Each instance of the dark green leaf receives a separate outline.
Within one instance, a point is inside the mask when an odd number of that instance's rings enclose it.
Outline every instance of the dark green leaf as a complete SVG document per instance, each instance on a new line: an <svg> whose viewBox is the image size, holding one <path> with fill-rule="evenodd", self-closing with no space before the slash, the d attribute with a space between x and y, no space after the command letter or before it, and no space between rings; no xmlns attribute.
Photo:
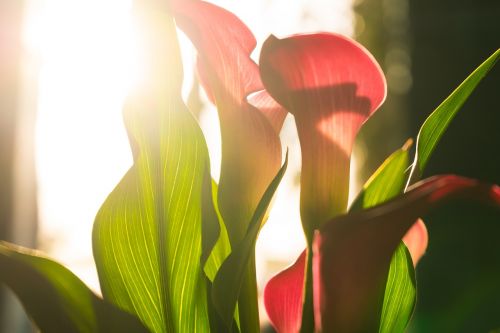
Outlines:
<svg viewBox="0 0 500 333"><path fill-rule="evenodd" d="M214 303L216 308L222 319L230 329L233 324L233 318L243 281L247 272L248 262L252 256L257 238L263 222L263 219L274 194L286 170L288 161L288 153L283 165L263 195L250 222L249 227L245 236L241 243L235 248L221 266L215 278L212 293Z"/></svg>
<svg viewBox="0 0 500 333"><path fill-rule="evenodd" d="M0 280L13 290L20 300L29 315L43 332L59 333L86 332L91 333L100 332L104 333L113 332L149 332L136 317L115 307L99 298L77 277L62 265L41 256L33 250L24 249L4 242L0 242Z"/></svg>
<svg viewBox="0 0 500 333"><path fill-rule="evenodd" d="M459 87L439 105L427 119L421 127L417 140L417 153L415 162L412 173L412 182L418 180L426 166L432 153L436 147L440 139L452 120L470 95L481 81L496 63L500 56L500 48L485 61L461 83Z"/></svg>

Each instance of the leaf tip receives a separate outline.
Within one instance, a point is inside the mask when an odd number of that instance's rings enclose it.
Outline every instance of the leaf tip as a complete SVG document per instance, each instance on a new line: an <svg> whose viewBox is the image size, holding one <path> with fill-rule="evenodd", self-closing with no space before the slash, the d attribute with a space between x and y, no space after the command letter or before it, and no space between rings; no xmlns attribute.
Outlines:
<svg viewBox="0 0 500 333"><path fill-rule="evenodd" d="M412 138L409 138L404 144L401 149L404 151L408 151L413 145L414 141Z"/></svg>

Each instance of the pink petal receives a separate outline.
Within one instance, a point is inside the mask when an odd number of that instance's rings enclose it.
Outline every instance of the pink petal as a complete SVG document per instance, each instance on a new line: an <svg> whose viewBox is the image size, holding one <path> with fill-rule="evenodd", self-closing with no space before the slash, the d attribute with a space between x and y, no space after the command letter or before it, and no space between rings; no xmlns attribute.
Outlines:
<svg viewBox="0 0 500 333"><path fill-rule="evenodd" d="M250 93L262 89L258 67L249 55L256 46L256 41L252 33L240 19L230 12L207 2L187 0L174 2L173 10L177 25L188 35L199 53L198 66L202 83L207 90L211 91L216 99L220 98L228 99L230 103L244 104L246 96Z"/></svg>
<svg viewBox="0 0 500 333"><path fill-rule="evenodd" d="M343 332L374 331L378 330L378 322L382 308L384 285L392 255L401 239L419 217L426 214L429 210L453 199L463 199L485 203L500 207L500 186L483 184L475 180L454 176L441 176L431 178L417 184L406 193L386 203L370 209L341 216L330 221L316 234L314 246L315 287L318 291L315 295L315 317L317 328L327 332Z"/></svg>
<svg viewBox="0 0 500 333"><path fill-rule="evenodd" d="M286 116L288 112L279 104L272 98L266 90L262 90L253 94L247 97L249 103L259 109L266 117L276 132L276 134L280 132L284 122Z"/></svg>
<svg viewBox="0 0 500 333"><path fill-rule="evenodd" d="M370 53L354 41L336 34L321 33L317 34L292 36L281 40L271 36L263 46L260 61L262 79L269 94L295 116L302 152L301 195L301 208L302 218L310 237L313 230L334 216L346 211L348 198L350 157L354 140L362 124L381 105L386 95L386 83L382 71Z"/></svg>
<svg viewBox="0 0 500 333"><path fill-rule="evenodd" d="M259 100L254 106L247 101L248 94L263 90L258 67L249 56L256 44L253 34L234 14L204 1L174 1L173 9L177 24L188 36L198 50L198 70L202 82L208 94L217 106L221 125L222 149L221 175L219 185L219 207L222 215L227 224L228 231L232 244L238 243L244 235L251 217L263 193L278 171L281 165L281 145L278 134L286 114L282 109L270 108L260 111L257 107L261 106Z"/></svg>
<svg viewBox="0 0 500 333"><path fill-rule="evenodd" d="M299 332L301 324L304 277L306 257L305 249L298 258L295 263L272 278L267 284L264 290L264 302L267 313L272 324L278 333L295 333Z"/></svg>
<svg viewBox="0 0 500 333"><path fill-rule="evenodd" d="M407 247L410 252L415 268L422 256L424 255L428 245L428 234L427 229L424 223L420 218L411 227L406 233L404 237L403 236L403 241Z"/></svg>

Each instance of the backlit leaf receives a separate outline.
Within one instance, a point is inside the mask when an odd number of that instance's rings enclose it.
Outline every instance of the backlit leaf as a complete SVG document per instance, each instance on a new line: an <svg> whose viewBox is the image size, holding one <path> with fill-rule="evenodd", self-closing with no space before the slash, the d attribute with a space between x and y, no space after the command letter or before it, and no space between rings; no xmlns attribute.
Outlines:
<svg viewBox="0 0 500 333"><path fill-rule="evenodd" d="M500 49L487 59L462 82L459 87L454 90L433 112L427 119L421 127L417 140L417 153L412 176L412 181L416 181L420 177L428 162L431 155L448 126L462 106L480 82L492 68L498 60L500 56Z"/></svg>
<svg viewBox="0 0 500 333"><path fill-rule="evenodd" d="M408 176L408 169L410 165L409 160L409 154L408 150L412 141L408 141L403 148L399 149L388 157L383 163L368 180L348 210L353 211L369 208L384 202L402 193L404 190Z"/></svg>
<svg viewBox="0 0 500 333"><path fill-rule="evenodd" d="M42 332L61 333L127 332L148 332L141 322L131 314L123 311L96 296L80 279L63 266L42 256L35 251L26 249L4 242L0 242L0 282L5 283L18 297L28 314Z"/></svg>
<svg viewBox="0 0 500 333"><path fill-rule="evenodd" d="M416 284L414 267L411 255L403 242L400 242L392 257L386 284L381 318L380 323L379 332L387 333L396 332L404 332L407 325L412 315L416 301Z"/></svg>
<svg viewBox="0 0 500 333"><path fill-rule="evenodd" d="M201 262L202 252L202 198L204 179L209 161L207 147L200 128L181 100L182 72L173 20L162 10L149 9L142 12L146 32L144 49L150 58L148 64L151 68L141 86L132 93L125 104L125 117L127 129L134 149L134 164L103 204L96 217L93 232L93 249L104 298L124 309L137 315L154 332L207 332L209 328L205 278Z"/></svg>
<svg viewBox="0 0 500 333"><path fill-rule="evenodd" d="M233 317L241 288L246 272L246 267L254 252L255 243L263 223L264 217L274 194L286 170L288 162L288 155L285 162L280 170L266 190L249 224L249 228L247 233L239 246L235 247L229 256L224 262L215 278L212 293L214 303L221 317L230 329L233 322Z"/></svg>

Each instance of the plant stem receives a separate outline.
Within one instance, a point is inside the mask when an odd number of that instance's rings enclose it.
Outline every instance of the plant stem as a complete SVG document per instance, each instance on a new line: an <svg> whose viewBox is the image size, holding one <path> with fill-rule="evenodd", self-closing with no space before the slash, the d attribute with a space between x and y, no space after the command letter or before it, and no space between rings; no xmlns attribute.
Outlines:
<svg viewBox="0 0 500 333"><path fill-rule="evenodd" d="M313 297L312 264L313 255L312 251L311 246L308 246L307 252L306 269L304 285L304 296L302 316L302 322L300 332L303 333L309 333L314 332L315 327L314 318Z"/></svg>

